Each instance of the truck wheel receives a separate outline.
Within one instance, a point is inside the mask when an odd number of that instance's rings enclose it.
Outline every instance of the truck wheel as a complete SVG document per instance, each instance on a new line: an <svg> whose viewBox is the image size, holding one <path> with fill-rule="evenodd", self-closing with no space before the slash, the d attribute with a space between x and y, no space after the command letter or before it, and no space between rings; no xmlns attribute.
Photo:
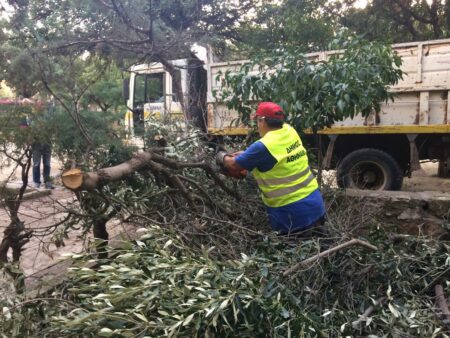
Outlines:
<svg viewBox="0 0 450 338"><path fill-rule="evenodd" d="M403 182L403 174L402 170L394 158L386 152L376 149L368 148L353 151L345 157L340 164L337 170L337 182L339 187L344 188L348 188L374 190L400 190Z"/></svg>

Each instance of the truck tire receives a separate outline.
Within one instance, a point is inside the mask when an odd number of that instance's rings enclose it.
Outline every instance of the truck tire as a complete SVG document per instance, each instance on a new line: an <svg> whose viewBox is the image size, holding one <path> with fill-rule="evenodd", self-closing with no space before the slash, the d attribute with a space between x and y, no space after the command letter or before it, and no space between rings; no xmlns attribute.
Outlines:
<svg viewBox="0 0 450 338"><path fill-rule="evenodd" d="M377 149L365 148L354 151L348 154L339 165L337 171L337 183L340 188L347 188L373 190L401 190L403 179L403 171L394 158L386 152Z"/></svg>

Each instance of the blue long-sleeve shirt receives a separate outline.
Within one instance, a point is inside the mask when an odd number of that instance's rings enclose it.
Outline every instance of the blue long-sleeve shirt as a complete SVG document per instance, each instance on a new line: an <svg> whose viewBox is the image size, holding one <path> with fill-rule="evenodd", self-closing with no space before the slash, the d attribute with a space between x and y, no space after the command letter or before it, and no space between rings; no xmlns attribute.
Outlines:
<svg viewBox="0 0 450 338"><path fill-rule="evenodd" d="M279 207L266 207L269 219L273 229L281 234L285 234L305 229L323 217L325 213L325 206L320 191L317 189L309 195L302 199L287 205ZM236 163L240 166L250 171L256 168L261 172L265 172L271 170L275 166L277 162L262 142L258 141L252 144L246 151L236 157Z"/></svg>

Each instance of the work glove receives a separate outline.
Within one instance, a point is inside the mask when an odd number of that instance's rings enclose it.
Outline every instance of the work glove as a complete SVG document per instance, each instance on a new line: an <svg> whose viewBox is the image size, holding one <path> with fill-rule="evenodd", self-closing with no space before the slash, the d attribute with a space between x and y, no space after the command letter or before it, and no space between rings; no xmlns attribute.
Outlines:
<svg viewBox="0 0 450 338"><path fill-rule="evenodd" d="M219 151L218 153L217 151L216 157L215 155L217 165L224 167L224 158L227 156L232 156L225 151Z"/></svg>
<svg viewBox="0 0 450 338"><path fill-rule="evenodd" d="M230 154L225 151L219 151L216 155L216 162L219 166L223 174L229 177L233 177L236 178L241 179L246 177L248 172L246 169L234 169L226 168L224 165L224 160L226 156L234 157L235 155L234 154Z"/></svg>

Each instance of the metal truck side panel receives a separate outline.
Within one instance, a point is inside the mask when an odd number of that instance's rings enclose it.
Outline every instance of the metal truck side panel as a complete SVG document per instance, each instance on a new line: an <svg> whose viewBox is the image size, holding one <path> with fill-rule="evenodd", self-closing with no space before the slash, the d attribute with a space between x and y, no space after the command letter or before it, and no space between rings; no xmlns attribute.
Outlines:
<svg viewBox="0 0 450 338"><path fill-rule="evenodd" d="M448 103L448 98L450 90L450 39L398 44L393 46L396 53L402 57L403 63L401 67L405 74L402 80L390 89L396 96L394 102L382 103L381 110L378 114L374 113L365 118L360 115L338 122L332 127L321 132L326 134L379 133L450 133L450 109ZM215 100L212 91L220 93L222 82L219 74L227 71L236 72L247 60L227 63L210 64L208 78L210 91L208 93L208 115L213 118L208 119L208 131L215 134L240 135L245 134L245 126L240 124L237 112L228 110L224 104ZM325 60L331 55L340 51L328 51L324 52L307 54L310 59L319 60Z"/></svg>

